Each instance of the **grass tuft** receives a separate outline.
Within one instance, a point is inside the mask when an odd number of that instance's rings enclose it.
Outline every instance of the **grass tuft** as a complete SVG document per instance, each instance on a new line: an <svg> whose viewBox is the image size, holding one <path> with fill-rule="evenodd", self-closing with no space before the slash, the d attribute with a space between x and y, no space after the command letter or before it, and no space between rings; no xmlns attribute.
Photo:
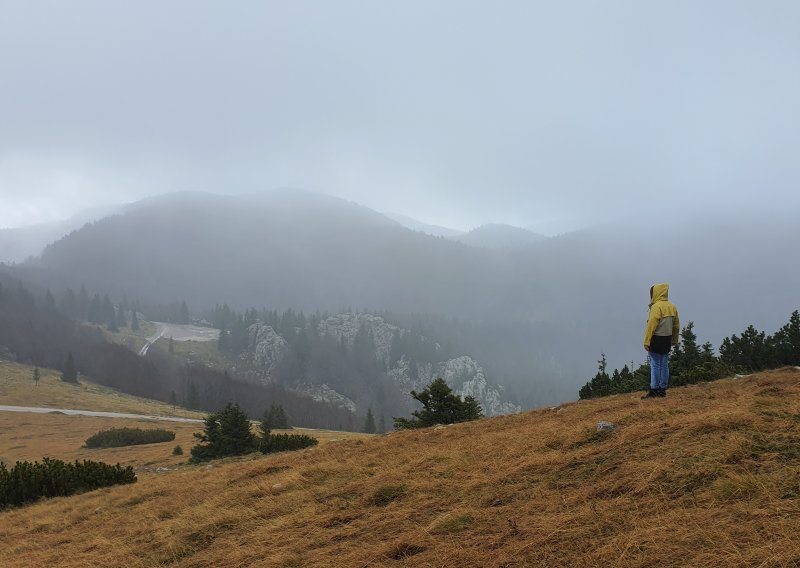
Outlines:
<svg viewBox="0 0 800 568"><path fill-rule="evenodd" d="M385 507L392 502L405 496L407 492L407 487L403 484L388 484L380 487L373 493L369 500L370 504L381 507Z"/></svg>

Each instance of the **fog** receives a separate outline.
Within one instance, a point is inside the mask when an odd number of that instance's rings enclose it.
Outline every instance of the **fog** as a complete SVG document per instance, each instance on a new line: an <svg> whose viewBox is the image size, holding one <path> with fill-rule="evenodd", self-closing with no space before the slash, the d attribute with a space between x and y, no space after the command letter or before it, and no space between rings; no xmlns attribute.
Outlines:
<svg viewBox="0 0 800 568"><path fill-rule="evenodd" d="M90 293L141 302L157 315L186 300L198 319L223 302L240 311L255 307L277 310L388 313L387 322L413 331L421 363L430 373L468 354L484 366L490 380L509 388L508 399L527 406L569 399L593 372L602 351L614 367L642 359L641 334L650 283L670 282L685 321L695 321L700 340L718 341L752 323L772 333L797 309L800 194L800 72L800 4L793 2L482 2L154 2L118 3L79 1L3 3L0 21L0 261L18 262L7 273L66 299L86 285ZM290 341L296 332L292 314L283 320ZM405 369L403 389L423 375ZM432 344L442 346L441 361L426 351Z"/></svg>
<svg viewBox="0 0 800 568"><path fill-rule="evenodd" d="M239 2L232 5L208 2L3 2L0 40L0 228L66 218L89 207L116 205L151 195L187 189L236 194L293 186L343 197L374 208L461 230L491 222L533 227L550 234L629 217L647 217L668 208L671 217L706 208L742 218L751 211L800 210L798 151L800 147L799 5L795 2L508 2L492 5L480 2Z"/></svg>

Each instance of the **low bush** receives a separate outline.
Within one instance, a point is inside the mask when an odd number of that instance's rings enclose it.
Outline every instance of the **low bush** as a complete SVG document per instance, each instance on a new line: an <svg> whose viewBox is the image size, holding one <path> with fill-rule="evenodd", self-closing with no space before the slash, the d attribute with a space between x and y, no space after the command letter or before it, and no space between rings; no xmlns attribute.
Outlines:
<svg viewBox="0 0 800 568"><path fill-rule="evenodd" d="M118 464L114 466L105 463L86 460L82 462L66 463L60 460L44 458L42 462L17 462L10 470L0 461L0 508L17 506L44 498L70 495L112 485L134 483L137 479L131 466L123 467Z"/></svg>
<svg viewBox="0 0 800 568"><path fill-rule="evenodd" d="M88 438L85 443L85 447L90 448L106 448L117 447L172 441L176 438L174 432L161 429L151 429L145 430L137 428L112 428L108 430L101 431Z"/></svg>
<svg viewBox="0 0 800 568"><path fill-rule="evenodd" d="M175 446L172 452L172 455L177 456L183 455L183 453L184 453L182 448L180 445L176 445L178 446Z"/></svg>
<svg viewBox="0 0 800 568"><path fill-rule="evenodd" d="M268 431L262 434L260 441L260 450L264 453L272 453L276 452L296 450L317 445L319 440L310 436L302 434L272 434Z"/></svg>

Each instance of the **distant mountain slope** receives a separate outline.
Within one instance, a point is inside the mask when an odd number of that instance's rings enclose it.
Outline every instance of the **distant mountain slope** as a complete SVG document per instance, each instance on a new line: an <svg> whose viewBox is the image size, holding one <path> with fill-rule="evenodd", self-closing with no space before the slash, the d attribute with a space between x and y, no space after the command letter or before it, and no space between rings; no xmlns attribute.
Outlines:
<svg viewBox="0 0 800 568"><path fill-rule="evenodd" d="M749 324L774 332L799 305L800 263L795 262L800 227L791 212L733 218L723 213L683 213L668 217L669 236L655 236L647 221L627 220L543 240L534 246L490 248L469 245L413 231L370 209L332 197L293 191L245 196L224 196L190 193L153 198L128 207L124 213L88 225L46 248L39 260L14 267L15 276L58 290L80 287L147 302L187 301L194 311L226 302L240 310L254 306L278 309L346 311L350 309L460 318L466 325L448 327L494 380L511 388L527 406L569 398L594 374L601 351L607 354L611 369L644 358L641 339L651 283L668 282L684 322L695 321L698 337L717 346L723 337L743 330Z"/></svg>
<svg viewBox="0 0 800 568"><path fill-rule="evenodd" d="M38 262L21 269L31 279L78 287L84 282L114 295L156 300L185 299L193 306L207 306L224 301L241 308L267 305L274 308L317 309L338 309L349 306L373 306L404 311L458 311L475 296L495 297L488 280L479 276L492 259L458 244L409 230L373 210L332 197L296 191L243 196L224 196L190 193L153 198L128 207L123 214L95 222L47 247Z"/></svg>
<svg viewBox="0 0 800 568"><path fill-rule="evenodd" d="M0 563L8 568L68 564L76 566L302 566L310 568L337 566L521 566L786 566L795 566L800 555L796 517L800 514L798 416L800 412L800 371L785 370L673 389L665 400L641 401L638 396L621 395L517 415L329 444L312 449L197 466L156 475L141 474L138 483L44 502L1 514L9 518L0 534ZM595 425L601 420L615 424L614 430L598 432Z"/></svg>
<svg viewBox="0 0 800 568"><path fill-rule="evenodd" d="M85 224L105 217L119 210L117 207L101 207L83 211L65 220L37 224L16 228L10 228L0 229L0 263L10 263L21 262L29 257L40 255L47 245L65 236L70 232L79 228Z"/></svg>
<svg viewBox="0 0 800 568"><path fill-rule="evenodd" d="M545 236L530 231L526 229L504 224L485 224L453 239L472 246L494 249L512 249L528 247L546 240Z"/></svg>
<svg viewBox="0 0 800 568"><path fill-rule="evenodd" d="M396 213L385 213L386 216L396 221L402 225L410 229L436 236L451 238L457 237L464 234L464 231L454 229L437 225L427 224L407 216Z"/></svg>

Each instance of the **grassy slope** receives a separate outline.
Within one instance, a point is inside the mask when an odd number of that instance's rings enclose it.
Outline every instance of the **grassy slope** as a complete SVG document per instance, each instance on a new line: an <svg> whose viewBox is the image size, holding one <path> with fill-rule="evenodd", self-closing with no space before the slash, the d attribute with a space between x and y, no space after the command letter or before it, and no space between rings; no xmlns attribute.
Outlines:
<svg viewBox="0 0 800 568"><path fill-rule="evenodd" d="M192 433L202 431L202 424L150 420L71 416L58 413L46 414L0 412L0 461L9 464L24 460L40 460L44 456L70 461L77 459L91 459L126 465L173 468L186 462L190 448L196 443ZM117 412L202 419L204 413L174 407L161 402L132 396L82 380L78 386L62 382L58 371L41 369L41 380L37 387L32 381L33 367L0 360L0 405L45 407ZM88 449L80 447L89 436L103 429L125 426L143 428L163 428L177 433L174 442L105 449ZM363 436L356 433L314 430L309 432L322 443ZM171 455L175 445L181 445L185 453L184 457Z"/></svg>
<svg viewBox="0 0 800 568"><path fill-rule="evenodd" d="M667 399L642 401L630 394L460 425L323 445L309 450L143 477L138 483L50 501L0 514L0 565L121 566L443 566L475 567L492 566L798 566L800 555L800 371L784 370L673 390ZM608 420L619 425L609 436L598 436L593 428L598 420Z"/></svg>
<svg viewBox="0 0 800 568"><path fill-rule="evenodd" d="M90 410L194 418L203 418L203 413L173 407L167 403L136 397L81 379L80 384L76 386L60 381L60 371L41 369L41 381L36 387L32 379L33 367L0 360L0 404L5 405L43 407Z"/></svg>

